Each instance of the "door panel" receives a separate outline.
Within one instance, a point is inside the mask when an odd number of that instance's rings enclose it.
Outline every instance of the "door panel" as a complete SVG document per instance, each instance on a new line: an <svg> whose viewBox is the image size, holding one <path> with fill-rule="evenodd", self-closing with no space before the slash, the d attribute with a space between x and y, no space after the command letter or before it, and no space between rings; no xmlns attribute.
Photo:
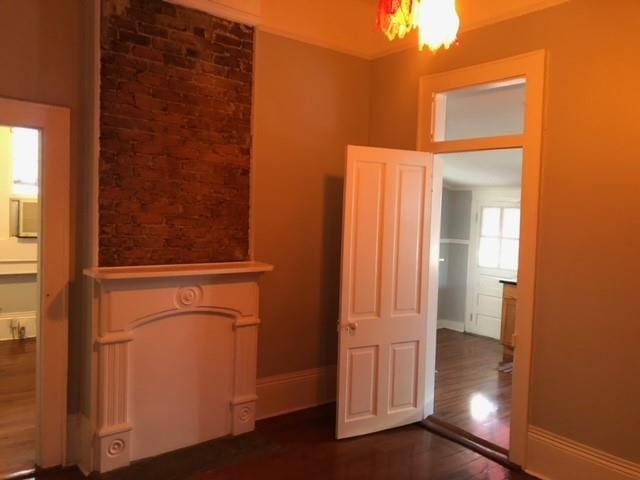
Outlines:
<svg viewBox="0 0 640 480"><path fill-rule="evenodd" d="M349 146L347 150L347 172L345 182L339 349L337 436L341 438L368 433L421 420L423 415L426 327L426 299L428 247L431 156L425 153Z"/></svg>
<svg viewBox="0 0 640 480"><path fill-rule="evenodd" d="M391 346L391 365L390 370L391 376L390 380L391 384L389 407L390 412L412 408L416 408L416 394L418 363L418 341L398 343Z"/></svg>
<svg viewBox="0 0 640 480"><path fill-rule="evenodd" d="M394 315L406 313L415 314L420 310L421 269L422 247L421 242L424 229L423 225L424 217L422 210L424 201L425 175L424 167L400 166L398 170L399 176L397 192L397 217L394 231L395 243L394 296ZM414 221L416 214L419 221Z"/></svg>
<svg viewBox="0 0 640 480"><path fill-rule="evenodd" d="M378 376L378 346L364 347L354 348L349 350L348 381L348 408L347 421L376 415L376 399Z"/></svg>
<svg viewBox="0 0 640 480"><path fill-rule="evenodd" d="M352 221L354 226L353 251L351 270L353 277L350 284L353 289L352 296L352 316L379 316L379 309L381 258L380 252L382 236L381 228L383 219L383 202L385 174L385 164L366 163L357 166L354 190L356 207L353 212L353 217Z"/></svg>

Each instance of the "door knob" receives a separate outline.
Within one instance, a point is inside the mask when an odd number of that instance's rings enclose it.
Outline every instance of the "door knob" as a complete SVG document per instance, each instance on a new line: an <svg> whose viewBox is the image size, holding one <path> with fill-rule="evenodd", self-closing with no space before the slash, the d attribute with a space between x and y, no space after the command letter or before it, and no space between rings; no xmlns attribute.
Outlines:
<svg viewBox="0 0 640 480"><path fill-rule="evenodd" d="M338 330L343 329L347 331L351 334L353 335L358 326L358 322L354 321L343 323L338 322Z"/></svg>

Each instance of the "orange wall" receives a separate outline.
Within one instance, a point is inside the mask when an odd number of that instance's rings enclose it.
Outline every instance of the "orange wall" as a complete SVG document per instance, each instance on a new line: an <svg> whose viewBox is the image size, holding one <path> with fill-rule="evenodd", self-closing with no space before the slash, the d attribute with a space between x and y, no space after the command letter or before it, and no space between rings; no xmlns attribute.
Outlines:
<svg viewBox="0 0 640 480"><path fill-rule="evenodd" d="M640 461L640 356L638 352L640 321L637 302L640 266L640 195L640 145L638 141L640 100L638 50L640 43L640 3L634 0L573 0L567 4L463 34L458 46L435 56L412 49L373 62L371 141L376 146L415 149L418 81L419 76L497 59L543 48L548 50L546 106L543 146L539 250L534 331L531 418L533 424L563 436L636 462Z"/></svg>
<svg viewBox="0 0 640 480"><path fill-rule="evenodd" d="M253 186L253 220L254 258L275 264L275 271L265 275L261 283L261 321L258 368L260 377L336 363L336 325L338 313L339 267L345 145L368 143L370 62L258 31L256 46L254 115Z"/></svg>

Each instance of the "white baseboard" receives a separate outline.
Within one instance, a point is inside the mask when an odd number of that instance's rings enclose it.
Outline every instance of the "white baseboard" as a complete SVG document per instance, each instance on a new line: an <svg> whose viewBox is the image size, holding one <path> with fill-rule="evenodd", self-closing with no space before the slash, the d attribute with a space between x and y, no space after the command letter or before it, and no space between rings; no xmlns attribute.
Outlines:
<svg viewBox="0 0 640 480"><path fill-rule="evenodd" d="M623 480L640 479L640 464L634 463L565 438L537 427L529 427L528 434L527 459L525 471L543 480L563 480L568 479L591 480Z"/></svg>
<svg viewBox="0 0 640 480"><path fill-rule="evenodd" d="M296 411L336 401L336 365L313 369L266 377L258 379L256 392L258 397L256 419L263 419Z"/></svg>
<svg viewBox="0 0 640 480"><path fill-rule="evenodd" d="M93 434L90 421L88 417L81 413L68 414L67 427L67 442L66 465L76 465L86 477L92 472L92 442Z"/></svg>
<svg viewBox="0 0 640 480"><path fill-rule="evenodd" d="M67 441L65 465L66 466L78 464L80 456L79 453L81 446L80 428L81 414L79 413L72 413L67 415Z"/></svg>
<svg viewBox="0 0 640 480"><path fill-rule="evenodd" d="M443 328L463 333L465 330L465 326L464 322L460 322L449 320L441 319L437 321L437 329L442 329Z"/></svg>
<svg viewBox="0 0 640 480"><path fill-rule="evenodd" d="M5 312L0 315L0 341L6 340L17 339L17 335L14 337L11 330L11 320L18 320L20 326L26 327L26 334L25 338L32 338L36 336L36 311L29 311L27 312Z"/></svg>

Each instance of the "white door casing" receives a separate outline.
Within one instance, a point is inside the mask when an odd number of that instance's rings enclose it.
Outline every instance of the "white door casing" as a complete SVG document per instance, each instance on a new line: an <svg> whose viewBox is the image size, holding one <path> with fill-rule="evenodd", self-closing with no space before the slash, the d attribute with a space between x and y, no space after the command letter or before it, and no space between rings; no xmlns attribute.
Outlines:
<svg viewBox="0 0 640 480"><path fill-rule="evenodd" d="M534 306L540 188L542 133L544 108L546 51L539 50L512 57L421 77L419 83L419 95L417 137L417 149L437 154L515 148L523 148L522 183L522 213L520 231L520 254L518 262L518 303L516 315L514 366L510 431L509 460L526 468L528 461L527 454L530 384ZM510 81L517 78L526 78L525 128L523 134L456 140L443 140L441 124L444 118L440 93L485 84ZM435 376L435 364L429 361L427 365L426 397L432 396ZM428 310L428 326L437 320L436 311ZM429 292L430 305L437 300L437 289ZM440 194L438 190L439 184L433 183L434 203ZM438 263L431 262L431 276L437 275ZM437 248L434 244L431 253L432 259Z"/></svg>
<svg viewBox="0 0 640 480"><path fill-rule="evenodd" d="M487 268L479 265L479 253L481 229L481 221L483 208L497 207L502 208L520 208L520 188L510 188L508 189L489 189L473 191L472 210L471 214L470 243L467 274L467 291L465 325L465 331L479 335L499 339L502 313L502 285L499 280L517 280L517 270L510 270L499 268Z"/></svg>
<svg viewBox="0 0 640 480"><path fill-rule="evenodd" d="M432 156L428 153L350 146L347 150L347 165L345 182L339 335L337 437L342 438L369 433L422 420L423 414L427 328L426 319L429 251Z"/></svg>
<svg viewBox="0 0 640 480"><path fill-rule="evenodd" d="M40 188L40 232L38 246L38 267L39 295L37 319L36 390L36 465L45 468L61 465L65 462L66 448L68 346L68 293L70 278L70 151L70 110L66 108L5 98L0 98L0 125L15 126L38 129L41 133Z"/></svg>

